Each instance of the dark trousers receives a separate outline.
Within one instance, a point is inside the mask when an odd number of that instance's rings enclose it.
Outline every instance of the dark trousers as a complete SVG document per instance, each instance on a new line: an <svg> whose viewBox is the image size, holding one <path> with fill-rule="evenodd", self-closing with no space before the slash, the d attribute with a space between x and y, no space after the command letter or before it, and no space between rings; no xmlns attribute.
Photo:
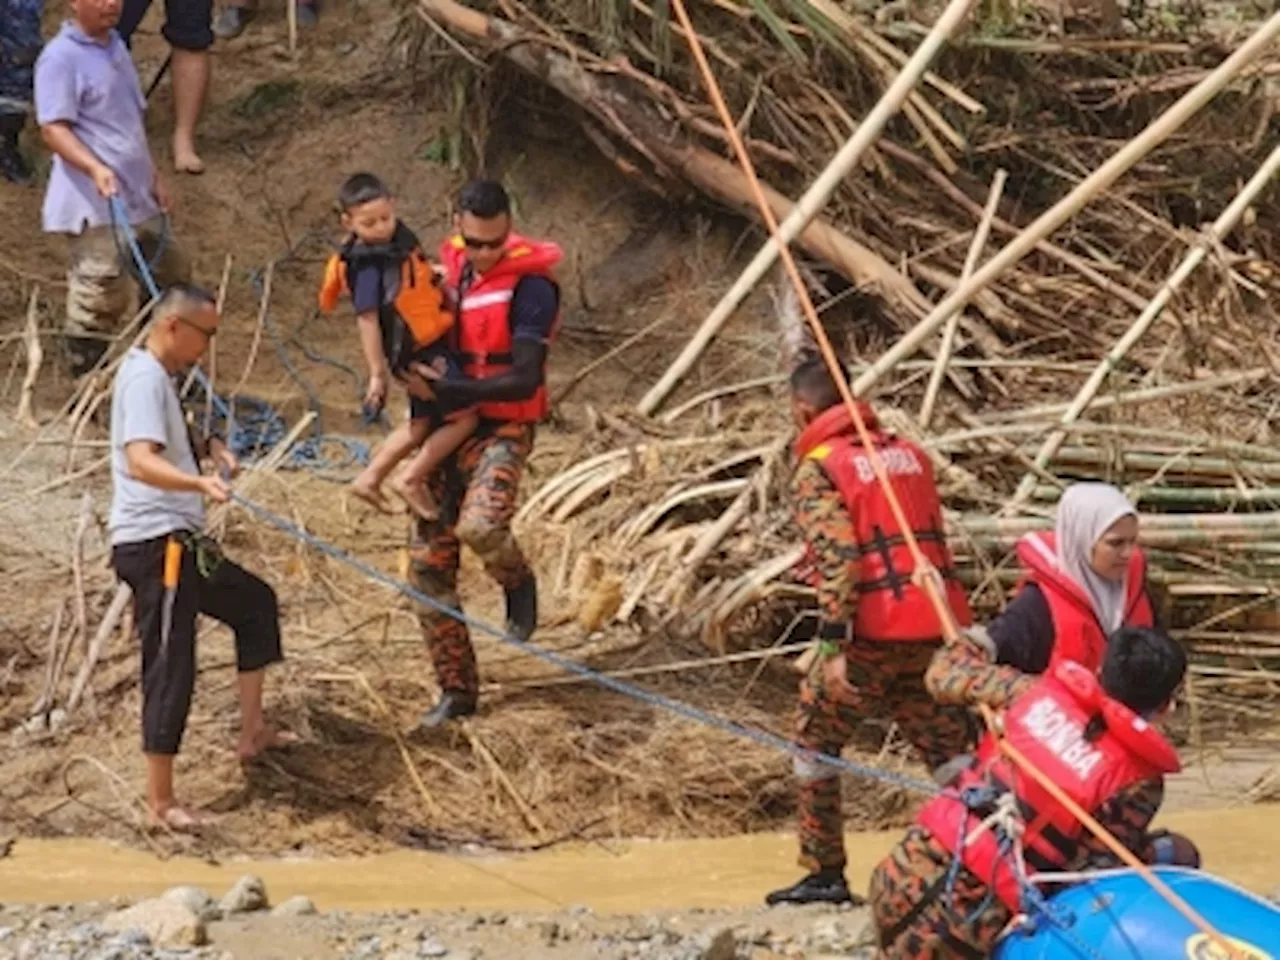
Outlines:
<svg viewBox="0 0 1280 960"><path fill-rule="evenodd" d="M203 51L212 46L214 39L211 25L212 15L212 0L165 0L165 21L162 31L163 38L174 48L191 51ZM127 45L131 43L132 37L150 7L152 0L124 0L119 21L116 28Z"/></svg>
<svg viewBox="0 0 1280 960"><path fill-rule="evenodd" d="M163 569L166 537L120 545L113 548L113 565L118 577L132 588L135 624L141 640L143 704L142 714L143 748L148 754L177 754L189 712L196 674L196 625L198 613L209 616L233 629L238 672L256 671L282 659L277 597L270 585L225 558L203 574L194 549L184 548L178 585L175 593L167 646L162 649L164 598Z"/></svg>

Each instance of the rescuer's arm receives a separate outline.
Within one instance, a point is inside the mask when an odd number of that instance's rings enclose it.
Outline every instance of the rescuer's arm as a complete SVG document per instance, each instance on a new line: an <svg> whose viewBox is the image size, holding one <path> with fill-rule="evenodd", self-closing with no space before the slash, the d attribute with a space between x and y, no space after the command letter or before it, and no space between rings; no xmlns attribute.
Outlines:
<svg viewBox="0 0 1280 960"><path fill-rule="evenodd" d="M981 627L964 629L959 640L946 642L934 656L925 676L925 684L931 696L941 704L968 706L985 704L995 709L1002 709L1035 684L1037 677L994 662L995 650L985 630Z"/></svg>
<svg viewBox="0 0 1280 960"><path fill-rule="evenodd" d="M861 561L853 522L837 489L816 460L801 459L792 479L792 500L795 520L806 542L812 584L817 592L819 622L819 639L835 643L845 643L856 609L857 595L856 591Z"/></svg>
<svg viewBox="0 0 1280 960"><path fill-rule="evenodd" d="M479 379L433 381L432 389L441 400L455 407L466 407L482 402L509 402L529 399L544 382L548 346L552 337L559 308L559 294L554 282L539 276L527 276L521 280L513 294L508 319L512 333L512 367L495 376Z"/></svg>

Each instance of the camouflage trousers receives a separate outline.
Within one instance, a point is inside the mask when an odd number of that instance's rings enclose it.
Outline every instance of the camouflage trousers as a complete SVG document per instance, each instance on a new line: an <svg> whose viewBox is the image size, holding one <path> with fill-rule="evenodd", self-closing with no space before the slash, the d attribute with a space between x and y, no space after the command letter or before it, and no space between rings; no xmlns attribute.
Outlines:
<svg viewBox="0 0 1280 960"><path fill-rule="evenodd" d="M933 701L924 686L923 676L940 644L879 642L855 639L847 648L847 677L856 697L839 701L825 690L820 657L802 686L796 729L796 743L814 751L837 757L853 736L859 724L866 719L887 718L896 722L905 738L932 769L965 750L970 740L967 714L962 708L942 706ZM801 866L811 872L845 866L841 785L836 769L822 764L797 761L796 770L799 781L798 811Z"/></svg>
<svg viewBox="0 0 1280 960"><path fill-rule="evenodd" d="M914 825L890 854L877 867L871 876L869 892L882 960L951 960L955 958L987 958L1013 914L1002 902L989 895L989 887L963 867L957 873L951 889L947 890L947 874L953 858L949 851L924 829Z"/></svg>
<svg viewBox="0 0 1280 960"><path fill-rule="evenodd" d="M135 286L132 263L125 238L116 236L111 226L87 227L81 234L68 236L69 254L65 327L66 343L73 374L78 375L90 369L104 353L127 319ZM165 236L164 218L156 217L133 226L143 255L150 260L153 276L160 288L190 279L190 262L172 236Z"/></svg>
<svg viewBox="0 0 1280 960"><path fill-rule="evenodd" d="M488 574L508 591L530 576L530 569L511 531L521 477L533 444L535 428L529 423L482 423L479 430L461 446L445 467L433 474L429 484L440 508L439 520L416 522L411 552L411 579L416 588L453 609L461 609L457 588L461 543L470 547L482 561ZM445 614L424 606L419 608L419 621L441 689L474 697L478 694L478 677L475 654L466 625Z"/></svg>
<svg viewBox="0 0 1280 960"><path fill-rule="evenodd" d="M41 26L42 0L0 0L0 115L22 116L31 111L34 65L42 47Z"/></svg>

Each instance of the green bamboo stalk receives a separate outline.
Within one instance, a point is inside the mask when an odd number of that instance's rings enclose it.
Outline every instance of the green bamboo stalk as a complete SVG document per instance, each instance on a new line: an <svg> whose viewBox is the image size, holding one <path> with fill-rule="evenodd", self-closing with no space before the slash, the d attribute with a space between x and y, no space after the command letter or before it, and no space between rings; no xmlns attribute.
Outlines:
<svg viewBox="0 0 1280 960"><path fill-rule="evenodd" d="M1135 503L1161 504L1178 504L1231 507L1258 504L1280 505L1280 487L1269 487L1240 489L1228 487L1140 487L1129 492ZM1037 485L1032 492L1032 498L1039 501L1055 502L1060 499L1062 492L1060 488L1049 485Z"/></svg>

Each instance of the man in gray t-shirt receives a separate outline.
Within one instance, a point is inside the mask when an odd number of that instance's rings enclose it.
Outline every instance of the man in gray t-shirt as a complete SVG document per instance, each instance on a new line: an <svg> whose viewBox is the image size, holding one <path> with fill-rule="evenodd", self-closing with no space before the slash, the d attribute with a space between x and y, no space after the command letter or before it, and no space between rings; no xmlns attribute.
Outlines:
<svg viewBox="0 0 1280 960"><path fill-rule="evenodd" d="M231 627L235 638L242 723L237 753L244 760L294 739L267 726L261 713L264 667L282 659L277 598L270 585L223 557L216 543L201 534L204 523L203 497L227 502L230 489L222 475L201 475L198 457L205 455L229 478L240 469L235 456L218 437L196 443L184 418L174 378L199 360L217 329L219 318L213 297L198 288L180 284L167 290L156 307L144 348L133 348L125 358L115 379L111 424L112 502L110 520L113 565L119 577L131 587L142 652L143 704L143 745L148 764L148 805L154 818L174 829L198 828L204 819L178 804L173 791L173 760L182 739L194 689L196 621L201 612Z"/></svg>

